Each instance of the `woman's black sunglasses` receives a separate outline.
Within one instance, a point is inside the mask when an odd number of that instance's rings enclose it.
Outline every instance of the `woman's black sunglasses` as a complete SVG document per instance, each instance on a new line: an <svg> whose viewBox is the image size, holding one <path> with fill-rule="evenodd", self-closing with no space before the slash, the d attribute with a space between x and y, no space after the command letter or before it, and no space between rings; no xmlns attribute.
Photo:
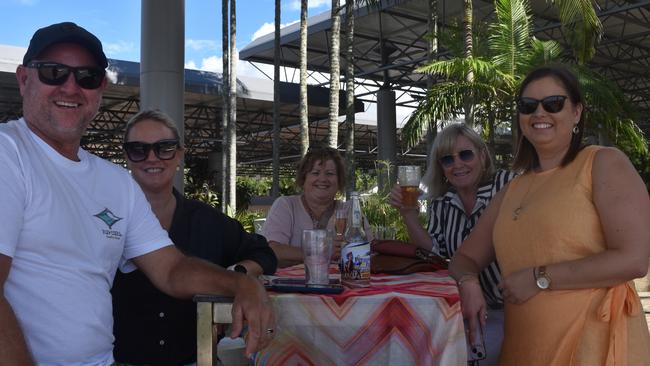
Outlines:
<svg viewBox="0 0 650 366"><path fill-rule="evenodd" d="M178 139L164 139L166 140L161 140L154 143L146 143L134 141L124 143L123 146L129 160L133 162L140 162L146 160L151 150L153 150L156 157L161 160L169 160L174 158L176 151L180 146Z"/></svg>
<svg viewBox="0 0 650 366"><path fill-rule="evenodd" d="M526 97L522 97L517 101L517 105L518 109L521 114L530 114L534 112L537 108L539 103L541 102L543 108L546 112L551 113L558 113L563 109L565 101L568 96L556 95L546 97L540 100L532 98Z"/></svg>
<svg viewBox="0 0 650 366"><path fill-rule="evenodd" d="M473 160L475 156L474 151L469 149L459 151L457 154L451 154L442 156L439 160L440 164L445 168L447 168L453 165L456 156L458 156L462 162L469 162Z"/></svg>
<svg viewBox="0 0 650 366"><path fill-rule="evenodd" d="M38 70L39 81L47 85L56 86L64 84L71 73L73 73L77 84L84 89L96 89L100 87L105 76L105 70L98 67L85 66L81 67L74 67L62 64L51 62L43 62L33 61L25 65L29 68L34 68Z"/></svg>

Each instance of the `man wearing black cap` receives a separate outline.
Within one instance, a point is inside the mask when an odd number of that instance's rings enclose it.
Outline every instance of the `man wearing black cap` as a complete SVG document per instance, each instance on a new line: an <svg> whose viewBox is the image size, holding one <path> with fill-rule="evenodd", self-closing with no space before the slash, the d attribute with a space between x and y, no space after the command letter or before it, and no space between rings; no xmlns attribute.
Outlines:
<svg viewBox="0 0 650 366"><path fill-rule="evenodd" d="M214 293L235 296L233 335L240 333L244 319L248 322L247 353L252 352L268 343L273 332L274 316L264 289L255 279L182 255L173 245L151 210L140 188L124 169L99 158L80 148L81 136L97 112L106 83L105 70L107 63L100 40L72 22L56 24L40 29L34 34L24 58L16 73L23 102L23 118L0 125L0 273L0 363L11 365L47 364L58 365L112 365L112 314L109 290L118 266L125 271L137 266L163 291L173 296L187 298L196 293Z"/></svg>

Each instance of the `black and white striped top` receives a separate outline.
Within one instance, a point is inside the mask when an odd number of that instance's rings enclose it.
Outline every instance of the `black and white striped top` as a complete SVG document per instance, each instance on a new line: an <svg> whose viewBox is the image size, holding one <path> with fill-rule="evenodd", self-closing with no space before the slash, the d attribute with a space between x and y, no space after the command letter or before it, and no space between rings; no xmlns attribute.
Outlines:
<svg viewBox="0 0 650 366"><path fill-rule="evenodd" d="M471 214L467 217L460 198L456 191L452 189L445 194L433 200L429 208L429 217L428 230L432 238L432 250L444 258L451 258L463 241L469 234L492 198L504 185L514 178L515 174L509 171L498 170L492 181L479 187L475 206ZM503 303L503 299L497 287L501 279L500 270L497 263L493 261L479 276L480 282L487 304L492 307L499 306Z"/></svg>

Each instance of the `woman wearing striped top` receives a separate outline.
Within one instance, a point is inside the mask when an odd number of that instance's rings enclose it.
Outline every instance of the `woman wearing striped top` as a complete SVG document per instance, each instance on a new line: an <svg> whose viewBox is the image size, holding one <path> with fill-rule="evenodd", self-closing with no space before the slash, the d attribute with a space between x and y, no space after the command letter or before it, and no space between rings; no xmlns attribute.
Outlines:
<svg viewBox="0 0 650 366"><path fill-rule="evenodd" d="M429 218L427 231L420 225L417 209L403 205L399 185L391 190L390 203L399 209L408 231L411 242L422 248L433 251L445 258L451 258L472 229L494 195L509 181L514 177L513 173L505 171L496 171L486 145L477 133L464 124L453 124L446 127L437 135L429 155L428 169L422 179L422 185L426 190L424 197L429 201L428 214ZM491 309L486 331L486 351L488 358L483 364L496 364L502 338L503 316L503 299L497 287L500 281L500 274L498 264L494 261L480 274L480 282L486 302ZM463 292L463 286L459 283L459 291Z"/></svg>

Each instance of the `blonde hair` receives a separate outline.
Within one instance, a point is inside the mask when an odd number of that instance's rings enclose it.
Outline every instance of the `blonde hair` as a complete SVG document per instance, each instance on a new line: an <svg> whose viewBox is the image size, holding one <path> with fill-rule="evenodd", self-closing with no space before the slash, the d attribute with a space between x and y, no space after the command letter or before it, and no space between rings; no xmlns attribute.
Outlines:
<svg viewBox="0 0 650 366"><path fill-rule="evenodd" d="M459 136L465 136L474 146L477 153L477 158L481 159L483 172L480 182L488 181L495 171L493 163L486 144L482 139L475 131L465 124L456 123L447 126L437 134L430 152L427 163L427 170L422 179L422 183L426 188L425 198L430 201L446 193L451 187L445 176L439 160L442 156L452 154L456 141Z"/></svg>

